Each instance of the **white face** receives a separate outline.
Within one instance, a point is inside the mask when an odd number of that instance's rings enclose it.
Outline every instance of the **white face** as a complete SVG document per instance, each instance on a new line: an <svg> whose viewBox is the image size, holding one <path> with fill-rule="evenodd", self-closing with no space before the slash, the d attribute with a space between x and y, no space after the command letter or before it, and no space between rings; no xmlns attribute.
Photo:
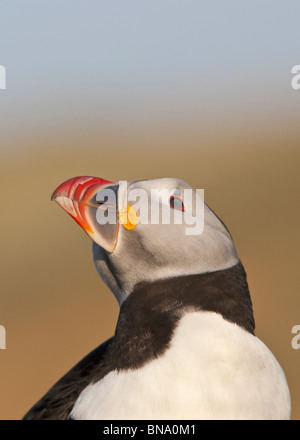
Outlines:
<svg viewBox="0 0 300 440"><path fill-rule="evenodd" d="M51 197L74 218L93 240L93 255L96 268L103 279L113 292L121 305L137 283L151 281L184 275L211 272L231 267L238 263L239 259L230 235L225 226L205 204L199 195L184 181L172 178L114 183L102 179L83 176L71 179L59 186ZM114 209L116 224L101 224L101 215L105 204L101 206L101 194L106 194L107 190L114 196L110 206Z"/></svg>
<svg viewBox="0 0 300 440"><path fill-rule="evenodd" d="M148 195L148 224L140 222L132 230L120 225L117 243L113 252L109 253L96 243L93 244L93 252L95 265L99 273L114 293L120 304L130 293L138 282L146 282L188 274L196 274L216 271L234 266L239 260L231 236L220 220L216 216L202 201L199 202L200 212L196 212L195 206L198 195L190 186L181 180L175 179L158 179L152 180L128 182L127 189L128 195L133 190L143 189ZM164 200L160 200L159 207L170 211L170 224L155 224L151 223L151 208L153 208L153 191L162 189L168 190L170 194L175 194L176 200L171 203L168 197ZM187 188L192 194L192 206L187 206L184 197ZM183 220L181 224L174 224L174 215L180 214ZM203 216L204 222L199 234L195 233L197 220L200 226ZM122 193L119 188L119 210L125 209L122 205ZM194 224L190 224L194 218ZM181 211L183 205L184 212Z"/></svg>

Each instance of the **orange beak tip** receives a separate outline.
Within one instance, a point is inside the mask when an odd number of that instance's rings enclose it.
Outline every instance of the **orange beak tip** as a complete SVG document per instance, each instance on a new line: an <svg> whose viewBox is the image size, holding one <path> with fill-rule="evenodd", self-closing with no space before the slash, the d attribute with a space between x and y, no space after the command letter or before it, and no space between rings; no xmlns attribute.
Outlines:
<svg viewBox="0 0 300 440"><path fill-rule="evenodd" d="M90 214L88 208L91 198L102 188L115 183L99 178L87 176L78 176L70 179L64 182L55 189L51 196L51 200L54 201L75 220L90 237L93 240L110 252L112 252L116 244L117 236L117 230L112 244L105 236L105 234L99 238L95 233L94 228L91 223Z"/></svg>

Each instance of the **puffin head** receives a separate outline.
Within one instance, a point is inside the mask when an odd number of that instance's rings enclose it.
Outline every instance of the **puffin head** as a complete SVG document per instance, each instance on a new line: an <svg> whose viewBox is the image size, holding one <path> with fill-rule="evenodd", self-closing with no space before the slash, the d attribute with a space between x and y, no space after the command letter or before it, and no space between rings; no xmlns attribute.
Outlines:
<svg viewBox="0 0 300 440"><path fill-rule="evenodd" d="M58 186L51 197L80 225L93 241L93 257L96 268L102 278L112 291L121 305L139 283L156 281L184 275L199 274L214 272L235 266L240 261L230 234L222 222L204 202L203 193L196 191L184 181L176 178L167 178L148 180L113 182L95 177L81 176L70 179Z"/></svg>

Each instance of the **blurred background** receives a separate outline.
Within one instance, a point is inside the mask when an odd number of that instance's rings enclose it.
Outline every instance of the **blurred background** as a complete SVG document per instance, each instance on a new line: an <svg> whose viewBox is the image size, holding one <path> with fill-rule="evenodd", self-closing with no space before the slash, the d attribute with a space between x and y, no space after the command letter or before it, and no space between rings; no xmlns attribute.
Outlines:
<svg viewBox="0 0 300 440"><path fill-rule="evenodd" d="M116 0L2 1L0 7L0 64L6 67L6 90L0 90L1 276L0 307L0 324L6 327L6 350L0 350L0 419L18 419L68 370L87 353L114 333L118 312L117 302L98 276L93 266L90 240L70 218L49 199L54 188L68 178L78 175L93 175L111 180L142 179L162 177L176 177L184 179L196 188L205 188L205 201L223 220L231 232L247 274L254 307L257 334L271 349L285 370L292 396L293 418L300 419L300 351L292 348L292 327L300 323L299 277L299 201L300 91L291 89L292 67L299 63L300 5L297 1L284 2L275 0L228 1L172 0Z"/></svg>

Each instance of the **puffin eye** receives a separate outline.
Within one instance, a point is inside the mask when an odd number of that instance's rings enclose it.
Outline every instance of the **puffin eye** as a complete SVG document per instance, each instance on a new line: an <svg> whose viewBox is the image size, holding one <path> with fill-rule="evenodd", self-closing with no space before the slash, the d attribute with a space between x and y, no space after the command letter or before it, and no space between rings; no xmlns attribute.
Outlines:
<svg viewBox="0 0 300 440"><path fill-rule="evenodd" d="M183 202L179 196L175 195L172 195L169 200L169 204L172 209L181 210L179 211L184 211L184 206Z"/></svg>

